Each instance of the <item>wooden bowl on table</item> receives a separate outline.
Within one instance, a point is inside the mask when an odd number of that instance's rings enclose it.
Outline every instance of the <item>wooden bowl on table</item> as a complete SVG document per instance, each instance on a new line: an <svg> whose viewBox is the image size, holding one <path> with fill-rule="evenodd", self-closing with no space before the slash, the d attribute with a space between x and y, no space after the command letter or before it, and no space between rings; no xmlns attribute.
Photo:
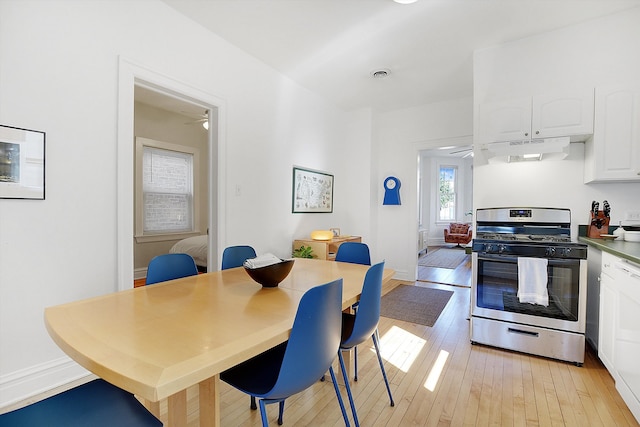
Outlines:
<svg viewBox="0 0 640 427"><path fill-rule="evenodd" d="M293 267L294 259L288 259L281 262L263 267L255 268L250 268L243 266L248 275L255 281L265 287L277 287L279 283L287 277Z"/></svg>

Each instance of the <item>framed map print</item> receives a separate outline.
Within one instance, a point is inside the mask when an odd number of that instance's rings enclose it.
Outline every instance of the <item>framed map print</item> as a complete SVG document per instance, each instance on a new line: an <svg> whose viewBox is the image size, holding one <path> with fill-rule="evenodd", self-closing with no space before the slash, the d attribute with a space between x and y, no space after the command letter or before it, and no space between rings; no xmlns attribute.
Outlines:
<svg viewBox="0 0 640 427"><path fill-rule="evenodd" d="M296 167L293 167L293 174L292 201L292 213L331 213L333 210L333 183L334 179L333 175L323 172Z"/></svg>

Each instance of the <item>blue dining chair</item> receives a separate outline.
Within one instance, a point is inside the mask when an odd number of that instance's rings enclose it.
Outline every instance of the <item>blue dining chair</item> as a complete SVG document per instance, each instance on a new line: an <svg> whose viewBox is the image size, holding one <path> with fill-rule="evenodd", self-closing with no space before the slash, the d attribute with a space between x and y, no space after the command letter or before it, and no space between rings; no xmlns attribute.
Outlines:
<svg viewBox="0 0 640 427"><path fill-rule="evenodd" d="M373 341L379 363L390 400L390 406L395 406L379 348L377 331L380 315L383 270L385 262L383 261L369 268L365 276L358 309L355 314L347 313L342 313L342 332L340 350L349 350L364 342L371 337ZM348 395L356 427L358 424L354 401L349 388L347 388ZM339 352L339 359L343 376L347 384L346 370L341 352ZM354 352L354 380L357 381L357 352Z"/></svg>
<svg viewBox="0 0 640 427"><path fill-rule="evenodd" d="M346 242L339 245L335 261L366 265L371 265L369 245L359 242ZM352 307L356 312L360 301L353 303Z"/></svg>
<svg viewBox="0 0 640 427"><path fill-rule="evenodd" d="M337 251L335 261L352 263L366 265L371 265L370 254L369 247L365 243L357 242L346 242L341 244L340 245Z"/></svg>
<svg viewBox="0 0 640 427"><path fill-rule="evenodd" d="M194 260L190 255L182 253L172 253L157 256L152 259L148 265L145 285L149 285L157 283L198 274L198 270Z"/></svg>
<svg viewBox="0 0 640 427"><path fill-rule="evenodd" d="M44 426L55 427L110 427L114 426L123 427L160 427L164 424L147 410L137 399L134 395L111 384L101 379L97 379L16 410L0 415L0 427L40 427Z"/></svg>
<svg viewBox="0 0 640 427"><path fill-rule="evenodd" d="M342 278L332 282L312 288L303 295L299 304L289 339L285 342L242 363L220 374L222 380L241 391L259 399L262 423L263 427L268 427L266 404L279 403L278 425L282 424L285 399L310 387L329 369L336 394L346 426L349 426L349 421L337 383L332 365L340 344L342 300ZM348 382L346 385L350 393Z"/></svg>
<svg viewBox="0 0 640 427"><path fill-rule="evenodd" d="M245 260L256 257L256 253L253 247L246 245L228 246L223 252L221 269L224 270L232 268L241 267ZM251 396L250 401L250 408L254 410L257 409L257 406L255 397Z"/></svg>
<svg viewBox="0 0 640 427"><path fill-rule="evenodd" d="M243 245L236 246L231 246L224 249L222 257L222 264L221 269L224 270L239 267L243 265L244 261L250 258L255 258L256 254L255 250L251 246Z"/></svg>

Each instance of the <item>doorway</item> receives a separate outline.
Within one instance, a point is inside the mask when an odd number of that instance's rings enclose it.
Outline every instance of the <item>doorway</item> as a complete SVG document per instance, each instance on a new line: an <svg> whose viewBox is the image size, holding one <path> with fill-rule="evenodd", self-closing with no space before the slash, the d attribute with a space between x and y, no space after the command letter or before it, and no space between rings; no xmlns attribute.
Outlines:
<svg viewBox="0 0 640 427"><path fill-rule="evenodd" d="M219 184L220 177L224 176L224 162L219 160L223 153L225 144L223 127L225 111L224 102L206 92L133 63L121 57L119 66L118 99L117 171L117 257L116 261L118 270L116 290L133 288L135 264L134 235L134 204L135 160L134 151L136 89L143 88L157 96L155 103L159 106L164 103L176 105L180 108L198 108L200 112L207 110L209 128L206 133L207 159L201 159L207 170L207 199L203 221L208 231L208 250L207 261L209 270L217 268L218 248L223 238L220 225L225 222L224 213L218 210L218 200L225 196ZM170 107L164 104L165 109Z"/></svg>
<svg viewBox="0 0 640 427"><path fill-rule="evenodd" d="M473 184L473 152L470 138L466 140L443 140L431 146L418 150L418 255L416 277L418 281L423 281L465 286L470 286L470 256L465 254L464 249L453 249L444 244L444 229L452 222L472 222ZM443 171L449 171L449 180L451 180L451 171L454 171L455 182L444 181L440 185L440 175ZM447 204L441 200L443 196L447 196ZM444 195L442 185L447 187Z"/></svg>
<svg viewBox="0 0 640 427"><path fill-rule="evenodd" d="M193 257L200 272L206 272L208 265L208 245L207 232L209 228L209 161L209 130L215 135L217 128L217 109L209 109L185 100L164 94L137 84L134 89L134 125L136 154L134 170L135 174L134 195L135 201L134 276L136 287L146 276L146 268L153 257L172 252L185 252ZM142 155L143 151L156 153L153 162L155 173L168 172L167 179L171 179L176 170L176 158L183 159L186 175L169 184L165 191L178 191L175 185L185 185L179 191L188 193L176 193L169 199L159 195L164 194L163 190L153 199L160 203L156 212L167 212L166 217L154 215L143 218L143 164ZM155 224L159 229L168 226L175 230L161 232L146 232L144 224ZM176 217L170 212L177 208L176 201L180 200L180 215ZM169 170L161 166L165 157ZM178 218L182 218L179 223L174 225ZM211 126L208 116L212 115Z"/></svg>

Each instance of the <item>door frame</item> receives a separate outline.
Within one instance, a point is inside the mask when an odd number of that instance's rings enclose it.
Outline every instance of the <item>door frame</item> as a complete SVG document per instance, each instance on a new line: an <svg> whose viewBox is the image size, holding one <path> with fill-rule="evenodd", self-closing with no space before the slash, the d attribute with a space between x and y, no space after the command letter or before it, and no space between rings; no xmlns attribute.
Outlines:
<svg viewBox="0 0 640 427"><path fill-rule="evenodd" d="M116 251L117 279L116 290L131 289L134 282L134 165L134 86L143 86L169 96L183 100L210 110L208 139L209 151L208 165L209 173L209 191L208 222L209 233L208 270L216 270L218 257L218 250L225 238L224 229L221 225L225 223L224 210L219 208L219 201L225 199L224 184L226 148L226 103L221 99L210 94L205 91L144 67L124 57L119 57L117 148L116 178L117 182L116 229ZM212 115L217 111L217 133L212 132L214 122Z"/></svg>

